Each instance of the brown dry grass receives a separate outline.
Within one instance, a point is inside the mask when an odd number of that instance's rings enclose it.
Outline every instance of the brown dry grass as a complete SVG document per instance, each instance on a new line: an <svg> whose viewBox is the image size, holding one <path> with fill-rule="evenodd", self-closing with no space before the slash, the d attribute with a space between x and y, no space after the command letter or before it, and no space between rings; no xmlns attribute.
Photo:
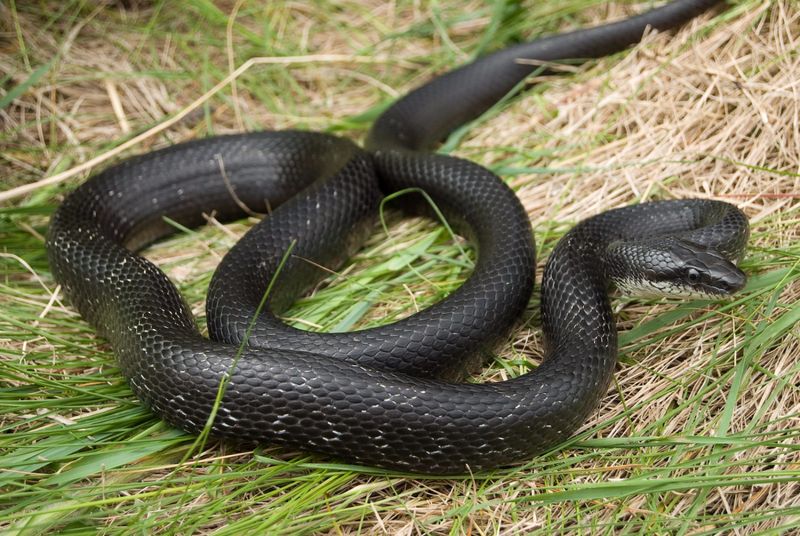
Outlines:
<svg viewBox="0 0 800 536"><path fill-rule="evenodd" d="M752 348L746 343L798 310L800 167L800 10L789 0L772 2L748 1L732 7L707 31L708 16L673 36L651 35L634 51L579 70L575 76L551 80L472 129L456 152L506 175L527 208L544 255L566 225L606 209L651 198L712 197L732 201L748 212L753 230L751 256L744 266L755 274L788 268L791 281L773 294L755 292L737 308L707 305L627 343L614 390L586 428L594 439L564 459L557 456L496 478L448 482L374 476L347 477L326 497L331 511L356 503L365 506L359 517L318 525L308 524L302 504L295 510L301 526L337 533L455 533L592 532L699 533L721 530L747 535L800 521L800 455L796 436L780 433L800 430L800 330L792 325ZM119 141L144 132L129 154L204 135L257 128L335 128L359 136L368 122L344 121L466 59L491 18L480 2L393 3L351 0L318 8L304 2L218 2L223 17L238 10L235 26L208 23L196 9L159 15L158 32L147 30L156 2L84 7L51 3L46 10L1 5L0 73L10 73L6 91L51 58L58 58L41 80L0 112L3 128L0 165L6 191L36 183L13 207L51 206L61 193L86 178L75 166L108 153ZM290 492L260 495L256 492L283 486L264 481L246 492L242 511L218 505L213 492L192 494L178 506L156 502L99 512L95 525L111 530L132 520L157 531L188 531L171 517L207 503L220 512L195 526L199 532L224 531L228 521L257 519L284 508ZM152 254L189 295L196 312L202 312L202 282L232 239L246 227L240 224L157 248ZM580 20L597 22L632 12L631 7L544 4L530 7L519 26L564 25L564 13L579 13ZM486 375L496 380L527 369L527 361L540 353L534 311L509 343L497 352L512 364ZM21 336L0 336L10 357L37 349L64 360L58 340L78 328L53 323L53 338L34 330ZM46 219L36 213L12 221L31 241L5 251L30 260L33 272L46 272L40 245ZM30 281L31 275L15 263L0 303L41 312L49 297L13 283ZM621 329L634 328L675 309L675 304L623 300L618 307ZM427 300L425 281L391 294L373 316L397 314ZM620 483L644 476L679 484L673 489L579 495L604 483ZM267 57L205 100L198 99L249 57ZM375 253L388 255L392 247L377 230L369 254L361 256L348 274L367 269ZM218 471L216 446L185 470L188 475ZM431 226L416 222L394 225L394 241L415 238ZM124 490L131 496L163 487L148 488L174 472L152 469L141 486ZM645 447L616 448L604 438L649 437ZM693 438L723 438L730 435L752 443L706 444ZM269 27L270 43L259 45L247 37ZM430 20L451 21L446 33L426 30ZM726 482L727 478L766 475L763 483ZM249 451L228 461L247 464ZM292 519L288 514L279 526L289 531ZM97 487L106 473L85 481ZM70 317L70 311L58 308L58 320ZM164 128L167 117L186 116ZM458 20L459 12L483 14ZM770 482L771 471L787 478ZM35 182L61 173L57 181ZM241 477L250 486L255 474Z"/></svg>

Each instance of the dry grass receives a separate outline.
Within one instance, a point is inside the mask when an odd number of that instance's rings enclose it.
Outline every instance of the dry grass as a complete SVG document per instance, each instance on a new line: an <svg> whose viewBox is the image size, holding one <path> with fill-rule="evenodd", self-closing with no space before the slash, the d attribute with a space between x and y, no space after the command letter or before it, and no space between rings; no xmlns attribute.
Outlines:
<svg viewBox="0 0 800 536"><path fill-rule="evenodd" d="M702 18L674 36L650 35L636 50L577 70L574 76L550 79L472 127L454 152L495 169L515 188L529 212L543 260L558 237L575 221L609 208L653 198L712 197L734 202L749 214L753 231L746 267L754 282L742 298L730 304L682 304L620 299L617 307L624 346L616 385L573 448L497 474L448 481L356 473L281 451L241 452L215 444L177 465L192 443L168 431L134 405L107 349L69 308L61 306L41 250L47 215L63 193L88 176L76 166L101 156L112 161L121 142L141 134L125 155L209 134L260 128L328 129L360 137L375 108L440 71L466 61L492 23L492 10L481 3L348 1L316 7L300 2L198 2L186 3L185 13L157 2L124 2L96 7L69 2L0 6L0 76L7 72L0 98L37 75L39 79L1 110L0 166L7 196L21 185L38 184L0 210L4 282L0 285L3 431L12 435L0 444L1 521L7 528L66 531L173 532L475 533L756 533L800 528L800 331L797 326L800 290L800 11L792 1L742 1L716 17ZM151 254L181 287L200 316L208 273L248 223L213 227L154 248ZM333 326L326 304L365 295L360 279L405 244L429 237L437 229L426 221L394 223L390 242L379 230L338 283L299 303L291 313L312 325ZM465 276L446 263L425 268L425 280L385 274L383 298L361 324L398 316L430 302ZM493 42L537 30L618 17L635 10L620 4L590 6L577 1L530 6L508 18ZM535 299L521 328L497 354L506 360L485 374L498 380L525 371L540 353ZM19 461L46 443L48 435L79 446L54 453L37 465ZM152 435L155 439L117 465L92 461ZM207 97L199 98L251 57L265 58ZM440 236L428 252L456 259L459 251Z"/></svg>

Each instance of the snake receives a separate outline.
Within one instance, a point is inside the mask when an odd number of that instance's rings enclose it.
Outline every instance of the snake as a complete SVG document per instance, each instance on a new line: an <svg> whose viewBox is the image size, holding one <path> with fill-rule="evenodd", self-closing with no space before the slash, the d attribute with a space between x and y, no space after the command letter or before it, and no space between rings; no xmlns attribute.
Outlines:
<svg viewBox="0 0 800 536"><path fill-rule="evenodd" d="M639 41L648 27L663 30L675 27L717 4L707 0L679 0L619 22L546 37L497 51L433 79L392 104L373 124L363 148L349 140L324 133L291 130L222 135L182 143L129 158L98 173L68 194L52 216L45 245L52 273L72 305L111 344L121 371L140 402L169 424L191 433L203 432L240 442L287 446L362 465L412 472L446 475L497 468L541 454L564 442L585 422L605 394L617 362L617 334L610 304L610 287L720 298L741 289L747 279L738 266L750 232L745 214L729 203L704 199L656 201L609 210L576 224L556 245L546 264L540 291L544 357L535 369L507 381L482 383L463 381L466 373L510 333L531 299L536 263L532 228L525 209L511 189L495 174L473 162L433 152L444 136L480 115L536 72L559 60L595 58L619 51ZM280 315L304 292L356 252L373 227L382 197L394 192L409 213L431 214L431 201L456 231L470 238L478 251L473 269L462 285L437 303L392 324L344 333L313 333L286 326ZM209 213L225 223L262 209L269 213L228 251L211 280L207 301L208 337L203 336L189 307L168 277L140 253L146 246L182 228L203 225Z"/></svg>

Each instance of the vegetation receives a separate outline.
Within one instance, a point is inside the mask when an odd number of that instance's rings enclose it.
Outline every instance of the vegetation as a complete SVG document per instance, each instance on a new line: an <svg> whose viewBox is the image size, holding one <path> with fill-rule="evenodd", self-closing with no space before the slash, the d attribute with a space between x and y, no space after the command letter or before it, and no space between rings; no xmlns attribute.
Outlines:
<svg viewBox="0 0 800 536"><path fill-rule="evenodd" d="M612 207L655 198L712 197L736 203L750 216L753 238L743 268L751 276L746 290L728 302L615 299L622 345L616 380L598 412L564 448L506 469L445 479L391 473L265 445L254 450L186 435L163 424L138 403L121 375L110 348L68 304L51 276L43 247L49 215L68 191L120 157L211 134L246 130L294 128L324 130L359 139L382 108L410 88L485 51L544 33L626 16L650 5L582 0L552 2L364 0L310 2L121 0L104 4L78 0L15 2L0 3L0 168L0 407L0 525L7 534L63 533L390 534L774 534L800 531L800 193L800 9L791 0L737 0L672 35L650 35L634 50L566 71L511 98L450 138L442 150L479 162L504 177L520 196L532 219L541 265L561 235L578 220ZM438 224L390 212L358 257L290 310L288 320L314 330L352 329L391 321L437 301L467 276L474 254ZM254 220L223 226L211 219L207 227L180 232L146 251L176 282L203 324L205 291L215 264ZM541 356L537 294L520 325L476 382L500 380L530 371Z"/></svg>

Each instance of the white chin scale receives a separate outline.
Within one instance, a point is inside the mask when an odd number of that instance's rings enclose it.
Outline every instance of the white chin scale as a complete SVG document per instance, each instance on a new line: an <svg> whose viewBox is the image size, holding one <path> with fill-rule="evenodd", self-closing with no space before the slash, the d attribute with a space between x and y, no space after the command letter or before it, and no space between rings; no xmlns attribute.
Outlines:
<svg viewBox="0 0 800 536"><path fill-rule="evenodd" d="M630 296L654 298L665 297L701 298L705 299L718 297L717 295L695 288L679 285L669 281L653 281L642 278L627 278L623 279L614 279L615 286L623 293Z"/></svg>

